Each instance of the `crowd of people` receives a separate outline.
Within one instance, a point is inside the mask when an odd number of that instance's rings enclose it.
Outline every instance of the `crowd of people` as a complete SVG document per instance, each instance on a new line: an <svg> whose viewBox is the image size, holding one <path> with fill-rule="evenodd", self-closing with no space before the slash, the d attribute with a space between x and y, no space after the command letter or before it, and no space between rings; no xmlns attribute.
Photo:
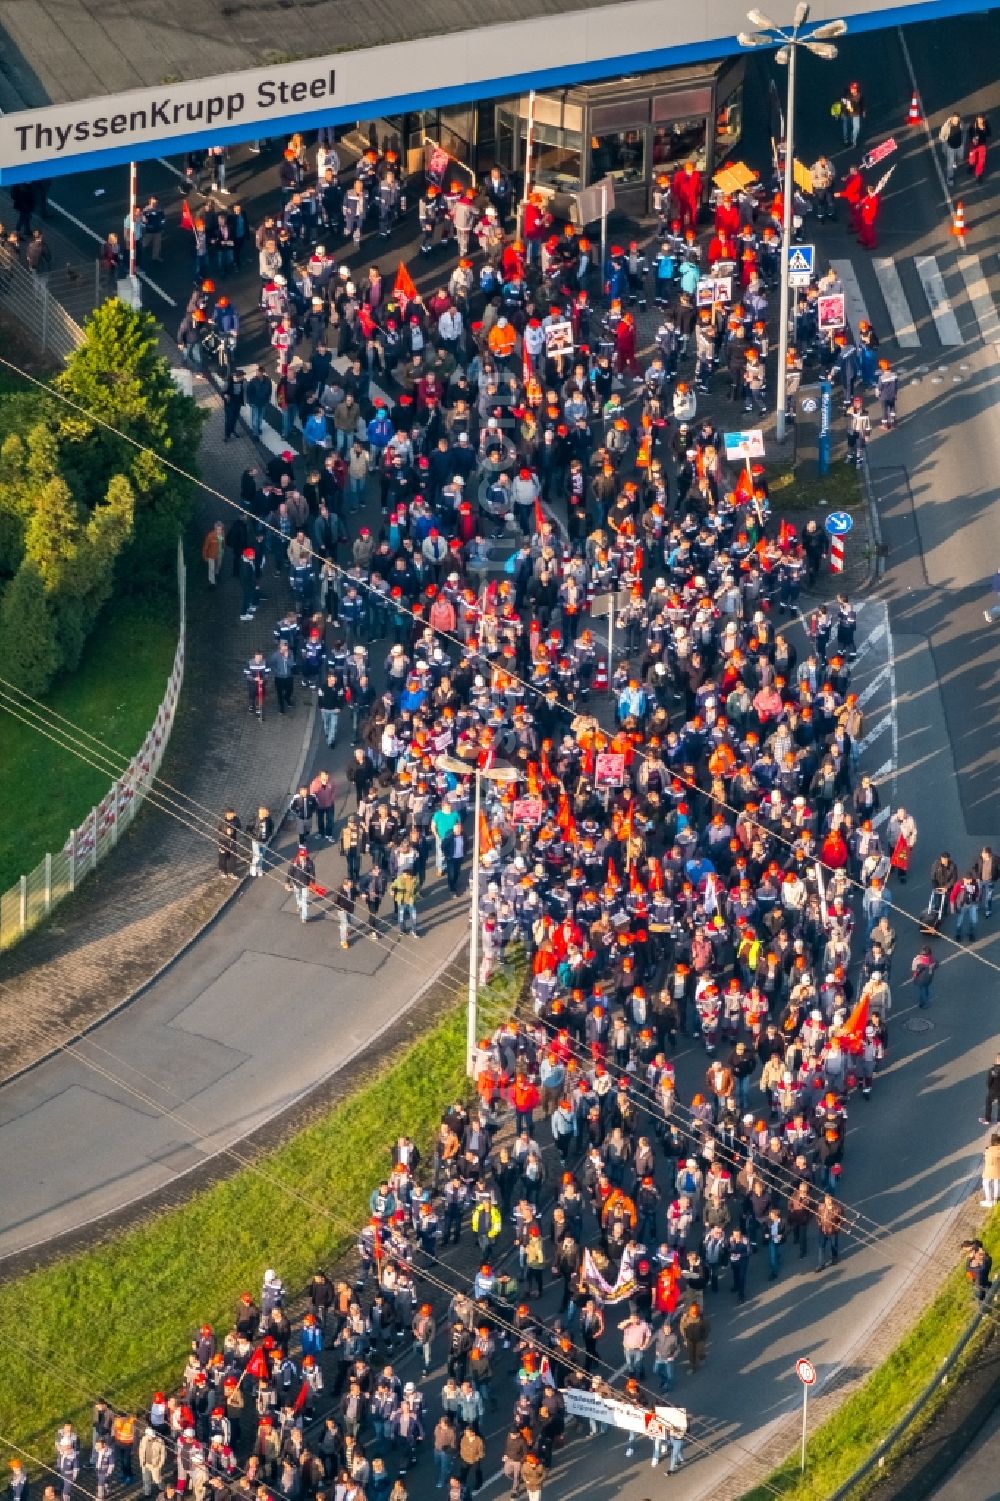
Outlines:
<svg viewBox="0 0 1000 1501"><path fill-rule="evenodd" d="M863 714L852 681L859 620L848 593L825 604L825 534L773 515L763 465L729 468L709 396L763 410L767 395L769 294L780 257L781 194L718 198L705 223L693 166L661 185L655 255L615 244L601 269L585 236L553 222L536 195L514 231L512 185L496 168L477 193L427 181L418 208L425 261L447 243L456 262L431 293L372 267L358 282L326 247L334 235L388 234L401 208L398 164L373 151L345 190L332 144L322 136L315 160L298 138L283 153L281 210L257 232L262 298L276 369L228 373L227 436L247 405L257 434L276 401L291 447L242 476L243 516L205 539L210 584L229 550L246 620L287 591L271 654L256 652L245 667L248 712L314 695L329 749L348 723L354 808L337 831L329 773L301 786L290 806L299 848L286 873L303 923L323 903L338 913L341 945L378 922L387 896L399 931L419 934L418 903L433 874L458 891L478 839L481 978L524 964L527 994L520 1011L479 1041L473 1105L451 1104L427 1160L405 1134L394 1141L359 1237L354 1280L317 1273L298 1313L273 1269L223 1333L201 1326L174 1392L155 1392L140 1424L97 1404L89 1447L64 1428L54 1460L68 1501L83 1464L93 1466L100 1501L115 1470L128 1482L135 1450L144 1495L404 1501L415 1471L462 1501L499 1462L512 1490L536 1501L569 1433L624 1423L630 1443L659 1406L650 1463L683 1464L687 1418L669 1403L710 1357L711 1309L811 1264L818 1276L842 1254L848 1110L869 1100L889 1045L893 974L892 883L906 881L918 829L904 807L887 810L859 759ZM211 223L191 212L198 281L177 338L192 358L239 327L211 279L238 265L249 231L230 236L231 208ZM813 353L841 381L846 405L880 380L888 423L895 397L870 329L824 337L810 320L828 279L801 298L794 368ZM221 875L264 874L275 822L264 807L246 824L229 808L218 837ZM317 884L315 853L338 842L347 873L333 892ZM696 1088L680 1088L673 1058L682 1044L704 1050ZM659 308L654 346L641 362L636 315L650 301ZM928 946L907 977L928 1003L935 965ZM702 304L697 287L731 262L734 287ZM509 779L482 778L481 823L471 828L473 773L499 767ZM511 1423L493 1452L488 1416L504 1403ZM611 614L621 654L610 661L597 613ZM475 1252L455 1288L456 1245ZM554 1280L559 1313L542 1315ZM378 506L374 527L350 518Z"/></svg>

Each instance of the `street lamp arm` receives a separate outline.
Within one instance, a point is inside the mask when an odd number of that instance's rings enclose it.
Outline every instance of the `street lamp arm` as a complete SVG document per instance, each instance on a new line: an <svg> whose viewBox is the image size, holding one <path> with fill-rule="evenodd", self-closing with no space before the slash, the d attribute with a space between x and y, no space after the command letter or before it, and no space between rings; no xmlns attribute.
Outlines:
<svg viewBox="0 0 1000 1501"><path fill-rule="evenodd" d="M828 40L845 35L849 29L846 20L837 19L815 26L809 34L809 40Z"/></svg>

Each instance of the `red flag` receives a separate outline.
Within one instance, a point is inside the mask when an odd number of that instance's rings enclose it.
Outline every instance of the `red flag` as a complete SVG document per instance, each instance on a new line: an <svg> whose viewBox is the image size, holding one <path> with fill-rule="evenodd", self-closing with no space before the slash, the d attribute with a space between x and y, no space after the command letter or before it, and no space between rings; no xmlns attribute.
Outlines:
<svg viewBox="0 0 1000 1501"><path fill-rule="evenodd" d="M401 298L404 304L415 298L417 294L417 290L405 263L400 261L394 284L394 293Z"/></svg>
<svg viewBox="0 0 1000 1501"><path fill-rule="evenodd" d="M307 1381L303 1378L301 1385L293 1406L294 1413L300 1413L304 1408L308 1399L310 1389Z"/></svg>
<svg viewBox="0 0 1000 1501"><path fill-rule="evenodd" d="M864 994L853 1009L844 1025L840 1030L841 1045L844 1051L856 1054L860 1053L863 1047L865 1030L869 1019L870 999Z"/></svg>
<svg viewBox="0 0 1000 1501"><path fill-rule="evenodd" d="M609 859L608 863L607 880L611 886L616 887L620 884L616 869L613 860Z"/></svg>
<svg viewBox="0 0 1000 1501"><path fill-rule="evenodd" d="M560 795L557 812L556 823L564 835L573 822L573 818L568 796L565 792Z"/></svg>
<svg viewBox="0 0 1000 1501"><path fill-rule="evenodd" d="M534 519L536 532L541 532L546 519L544 513L540 500L536 497L534 505Z"/></svg>
<svg viewBox="0 0 1000 1501"><path fill-rule="evenodd" d="M245 1368L245 1374L257 1380L266 1380L271 1375L270 1366L265 1351L259 1346L253 1352Z"/></svg>
<svg viewBox="0 0 1000 1501"><path fill-rule="evenodd" d="M493 837L485 814L480 811L478 823L480 852L491 850L493 847Z"/></svg>

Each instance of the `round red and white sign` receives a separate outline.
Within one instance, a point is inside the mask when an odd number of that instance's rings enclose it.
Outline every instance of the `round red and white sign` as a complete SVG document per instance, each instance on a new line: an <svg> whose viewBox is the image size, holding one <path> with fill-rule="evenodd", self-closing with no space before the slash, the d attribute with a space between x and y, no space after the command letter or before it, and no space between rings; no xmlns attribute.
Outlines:
<svg viewBox="0 0 1000 1501"><path fill-rule="evenodd" d="M808 1387L815 1384L817 1377L816 1370L812 1362L808 1359L803 1357L796 1361L796 1374L803 1385Z"/></svg>

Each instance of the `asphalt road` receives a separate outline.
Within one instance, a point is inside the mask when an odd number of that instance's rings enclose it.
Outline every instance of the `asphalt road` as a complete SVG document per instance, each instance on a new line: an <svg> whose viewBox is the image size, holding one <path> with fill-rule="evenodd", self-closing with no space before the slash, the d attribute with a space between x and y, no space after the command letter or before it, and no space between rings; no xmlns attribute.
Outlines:
<svg viewBox="0 0 1000 1501"><path fill-rule="evenodd" d="M999 640L981 621L985 590L998 561L993 501L999 456L995 415L997 354L970 301L924 134L902 129L911 84L894 32L844 46L842 65L815 78L802 74L801 156L832 145L828 103L846 75L859 77L869 96L868 140L894 130L901 145L883 216L881 253L895 262L920 343L915 349L886 348L907 372L897 430L873 443L870 462L891 564L879 597L888 608L891 633L860 667L894 703L895 717L886 734L899 799L915 813L921 833L913 882L896 897L913 913L924 897L923 872L944 847L963 865L985 839L1000 840L996 743ZM798 1404L793 1360L808 1353L825 1383L846 1367L864 1368L870 1333L921 1271L978 1161L980 1079L993 1054L997 917L971 953L944 943L929 1030L909 1031L910 995L897 985L890 1061L871 1102L852 1107L845 1198L891 1233L873 1245L853 1246L834 1274L800 1276L791 1264L770 1288L755 1267L752 1301L736 1309L725 1292L710 1307L713 1332L708 1364L695 1378L681 1377L675 1397L691 1409L698 1435L714 1449L669 1483L674 1495L692 1497L730 1493L726 1476L769 1438L769 1426ZM326 1071L412 991L413 973L375 954L339 956L326 923L303 933L280 912L280 894L254 891L141 1004L108 1025L102 1043L170 1093L178 1092L212 1144L250 1130L267 1100L286 1102L303 1086L301 1047L280 1042L290 1002L295 1005ZM9 1187L0 1206L0 1251L22 1246L156 1184L201 1153L186 1135L62 1058L0 1093L0 1137ZM909 32L910 53L929 109L996 107L997 20L981 17ZM585 1467L571 1463L552 1479L546 1496L621 1496L634 1501L649 1493L648 1451L626 1465L621 1439L587 1442ZM991 179L966 196L970 253L978 258L995 304L1000 293L995 240L988 225L997 207ZM821 254L848 261L877 330L891 331L879 282L868 259L841 230L817 236ZM961 344L943 346L920 286L914 257L934 256L960 330ZM124 199L111 181L101 200L81 178L55 194L79 219L100 229L120 220ZM901 917L897 975L905 975L915 942L915 926ZM176 179L167 168L144 168L143 191L169 193ZM680 1061L682 1091L704 1070L704 1054L692 1051ZM179 302L186 286L182 268L164 268L161 288ZM461 930L457 917L436 931L441 953ZM361 1026L353 1000L361 985L369 1011ZM881 766L886 747L875 744L871 764ZM67 1139L77 1142L72 1163L64 1161Z"/></svg>

